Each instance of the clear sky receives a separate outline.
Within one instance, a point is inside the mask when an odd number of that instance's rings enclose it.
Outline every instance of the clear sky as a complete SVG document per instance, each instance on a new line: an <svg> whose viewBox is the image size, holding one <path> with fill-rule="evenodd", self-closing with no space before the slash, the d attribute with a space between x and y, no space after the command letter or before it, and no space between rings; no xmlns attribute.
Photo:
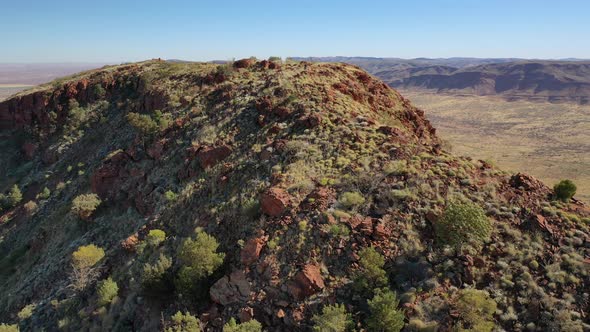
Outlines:
<svg viewBox="0 0 590 332"><path fill-rule="evenodd" d="M167 59L206 60L239 58L251 56L262 58L270 56L365 56L410 58L467 56L472 57L564 58L569 57L590 58L590 0L457 0L351 1L346 0L248 1L115 0L0 0L0 62L111 62L134 61L159 57Z"/></svg>

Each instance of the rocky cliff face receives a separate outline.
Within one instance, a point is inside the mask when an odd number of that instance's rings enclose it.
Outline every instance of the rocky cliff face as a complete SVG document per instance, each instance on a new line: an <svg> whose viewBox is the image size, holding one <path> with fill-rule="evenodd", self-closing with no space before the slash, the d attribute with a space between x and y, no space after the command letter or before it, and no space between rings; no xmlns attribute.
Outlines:
<svg viewBox="0 0 590 332"><path fill-rule="evenodd" d="M422 112L382 82L354 66L300 62L281 63L248 59L225 65L203 64L174 64L158 61L109 67L45 85L0 103L0 122L3 138L0 162L7 175L0 182L1 189L6 192L16 184L22 191L23 200L4 209L0 221L0 322L18 323L22 329L71 330L160 330L176 324L172 317L178 310L196 316L204 330L219 331L232 317L243 323L256 319L268 331L309 330L318 321L311 319L327 305L342 304L358 328L365 328L371 313L366 304L374 289L358 290L358 275L367 274L363 251L370 247L384 260L385 288L398 292L407 330L428 326L446 330L470 324L459 304L465 289L482 289L498 306L491 323L507 330L546 330L588 324L588 259L590 252L587 208L577 202L552 203L552 190L527 175L510 175L480 161L458 158L442 150L435 131ZM493 229L484 246L443 247L436 239L435 229L449 201L473 202L487 213ZM194 236L195 227L217 239L223 263L188 281L191 292L186 291L186 239ZM92 272L80 288L71 257L75 250L90 243L104 249L105 256L93 265ZM71 211L74 198L92 192L102 201L89 220L80 220ZM110 277L118 286L116 297L103 304L99 281ZM31 315L17 314L28 305L35 305ZM158 293L151 278L155 270L159 272ZM153 230L164 230L164 238L156 242Z"/></svg>

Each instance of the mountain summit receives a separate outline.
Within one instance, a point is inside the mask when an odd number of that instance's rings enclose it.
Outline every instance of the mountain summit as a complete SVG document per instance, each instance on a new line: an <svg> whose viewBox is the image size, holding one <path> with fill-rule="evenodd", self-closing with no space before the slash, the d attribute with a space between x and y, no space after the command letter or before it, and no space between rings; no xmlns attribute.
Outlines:
<svg viewBox="0 0 590 332"><path fill-rule="evenodd" d="M526 174L508 174L484 162L448 154L424 114L394 90L357 67L352 65L246 59L227 64L173 63L158 60L101 68L39 86L0 103L2 204L0 220L0 322L20 326L20 330L73 331L222 331L347 331L428 331L471 330L581 331L589 327L590 210L571 197L571 191L553 190Z"/></svg>

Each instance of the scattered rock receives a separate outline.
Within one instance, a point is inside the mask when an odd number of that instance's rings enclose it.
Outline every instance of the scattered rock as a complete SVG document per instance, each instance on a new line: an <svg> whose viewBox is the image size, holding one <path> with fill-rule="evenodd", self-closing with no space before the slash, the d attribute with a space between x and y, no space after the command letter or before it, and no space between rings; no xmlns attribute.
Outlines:
<svg viewBox="0 0 590 332"><path fill-rule="evenodd" d="M147 154L152 158L156 160L160 159L164 151L166 144L169 141L166 139L160 139L147 149Z"/></svg>
<svg viewBox="0 0 590 332"><path fill-rule="evenodd" d="M244 323L249 321L253 319L254 315L254 311L253 308L249 307L243 307L245 308L241 308L238 315L239 318L241 323Z"/></svg>
<svg viewBox="0 0 590 332"><path fill-rule="evenodd" d="M547 232L552 235L554 234L554 231L545 217L539 214L536 214L538 215L534 215L531 219L531 222L533 227Z"/></svg>
<svg viewBox="0 0 590 332"><path fill-rule="evenodd" d="M384 241L390 238L392 232L384 227L386 226L382 223L378 223L375 227L373 233L373 238L376 240L380 241Z"/></svg>
<svg viewBox="0 0 590 332"><path fill-rule="evenodd" d="M128 252L135 252L137 244L139 243L138 235L137 234L133 234L121 242L121 247Z"/></svg>

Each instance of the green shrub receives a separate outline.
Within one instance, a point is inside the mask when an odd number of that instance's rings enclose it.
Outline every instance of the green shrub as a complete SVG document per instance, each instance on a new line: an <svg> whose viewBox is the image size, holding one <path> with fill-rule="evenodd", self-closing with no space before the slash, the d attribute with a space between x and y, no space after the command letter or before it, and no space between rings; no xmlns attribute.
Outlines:
<svg viewBox="0 0 590 332"><path fill-rule="evenodd" d="M6 206L10 208L14 207L19 204L22 200L23 197L21 192L18 186L15 184L10 190L8 194L5 197Z"/></svg>
<svg viewBox="0 0 590 332"><path fill-rule="evenodd" d="M350 331L354 327L354 323L350 314L346 310L344 306L339 304L334 305L328 305L323 308L321 314L313 316L312 320L314 323L313 330L319 332L341 332Z"/></svg>
<svg viewBox="0 0 590 332"><path fill-rule="evenodd" d="M575 194L577 189L576 185L570 180L561 180L558 184L557 183L554 187L554 191L557 199L562 200L560 201L566 202L570 200Z"/></svg>
<svg viewBox="0 0 590 332"><path fill-rule="evenodd" d="M165 198L170 202L174 202L177 198L178 196L179 195L174 192L170 190L169 190L165 192Z"/></svg>
<svg viewBox="0 0 590 332"><path fill-rule="evenodd" d="M383 268L385 264L385 258L372 247L363 248L359 253L359 262L361 269L356 277L355 284L358 290L364 292L371 291L376 288L384 287L388 285L388 278L387 273Z"/></svg>
<svg viewBox="0 0 590 332"><path fill-rule="evenodd" d="M172 121L170 114L162 114L161 110L156 110L153 116L146 114L141 114L132 112L128 113L126 117L130 124L137 130L144 135L152 135L168 127Z"/></svg>
<svg viewBox="0 0 590 332"><path fill-rule="evenodd" d="M484 291L472 289L464 289L460 293L455 306L458 312L461 321L458 326L460 330L464 331L483 332L488 332L492 331L494 327L493 316L497 308L496 302Z"/></svg>
<svg viewBox="0 0 590 332"><path fill-rule="evenodd" d="M21 321L27 319L31 317L36 306L35 304L29 304L24 307L18 312L17 316Z"/></svg>
<svg viewBox="0 0 590 332"><path fill-rule="evenodd" d="M166 256L161 254L154 264L145 263L143 267L143 272L141 280L142 286L145 292L154 295L166 292L171 288L170 276L169 274L172 263L171 259Z"/></svg>
<svg viewBox="0 0 590 332"><path fill-rule="evenodd" d="M262 327L261 324L257 321L253 319L247 322L241 323L238 324L234 318L231 318L228 323L226 323L223 327L223 332L258 332L262 331Z"/></svg>
<svg viewBox="0 0 590 332"><path fill-rule="evenodd" d="M149 231L148 235L146 237L146 242L151 246L155 247L165 240L167 234L163 231L158 229L154 229Z"/></svg>
<svg viewBox="0 0 590 332"><path fill-rule="evenodd" d="M49 188L45 187L37 196L38 200L39 199L45 200L49 198L51 194L51 190L50 192Z"/></svg>
<svg viewBox="0 0 590 332"><path fill-rule="evenodd" d="M181 246L179 252L178 257L182 265L179 271L177 282L179 290L189 293L194 292L199 281L209 276L218 268L222 265L225 254L216 252L219 245L215 238L198 229L196 233L195 239L189 238L184 241Z"/></svg>
<svg viewBox="0 0 590 332"><path fill-rule="evenodd" d="M340 204L346 208L350 209L358 206L363 204L365 201L365 199L360 193L356 192L346 192L341 195L341 196L339 200Z"/></svg>
<svg viewBox="0 0 590 332"><path fill-rule="evenodd" d="M83 194L78 196L73 200L72 205L71 211L75 214L80 218L84 220L88 220L96 209L101 203L100 198L95 194Z"/></svg>
<svg viewBox="0 0 590 332"><path fill-rule="evenodd" d="M85 269L93 267L94 265L104 257L105 253L103 249L92 244L90 245L82 246L77 249L72 255L72 264L75 269Z"/></svg>
<svg viewBox="0 0 590 332"><path fill-rule="evenodd" d="M350 234L350 230L347 225L341 224L334 224L329 226L329 230L332 236L337 237L345 237L349 235Z"/></svg>
<svg viewBox="0 0 590 332"><path fill-rule="evenodd" d="M14 324L12 325L4 324L0 324L0 332L19 332L19 329L18 325Z"/></svg>
<svg viewBox="0 0 590 332"><path fill-rule="evenodd" d="M426 323L419 319L410 319L410 320L406 327L406 330L412 332L437 332L438 330L438 325L436 322L432 322Z"/></svg>
<svg viewBox="0 0 590 332"><path fill-rule="evenodd" d="M110 277L98 283L97 287L98 303L99 306L103 306L111 303L113 299L117 296L118 292L118 287L117 283L113 281L111 277Z"/></svg>
<svg viewBox="0 0 590 332"><path fill-rule="evenodd" d="M126 115L126 117L130 124L137 130L144 135L148 135L155 134L158 130L158 126L157 122L153 120L151 116L147 114L142 114L131 112Z"/></svg>
<svg viewBox="0 0 590 332"><path fill-rule="evenodd" d="M367 331L384 332L399 332L404 326L404 316L403 312L397 309L399 302L396 297L395 293L394 293L388 289L377 289L374 296L368 303L370 314L366 321Z"/></svg>
<svg viewBox="0 0 590 332"><path fill-rule="evenodd" d="M169 327L164 331L169 332L192 332L201 331L200 321L194 316L187 312L183 314L183 313L179 311L171 317L171 321Z"/></svg>
<svg viewBox="0 0 590 332"><path fill-rule="evenodd" d="M454 246L458 246L471 240L481 242L489 239L492 229L492 224L481 207L472 203L468 203L450 202L447 206L441 218L435 224L435 231L437 238L442 244L446 244Z"/></svg>
<svg viewBox="0 0 590 332"><path fill-rule="evenodd" d="M38 207L37 203L34 202L34 201L30 201L26 203L23 206L25 210L25 211L28 215L32 215L33 214L37 211Z"/></svg>

